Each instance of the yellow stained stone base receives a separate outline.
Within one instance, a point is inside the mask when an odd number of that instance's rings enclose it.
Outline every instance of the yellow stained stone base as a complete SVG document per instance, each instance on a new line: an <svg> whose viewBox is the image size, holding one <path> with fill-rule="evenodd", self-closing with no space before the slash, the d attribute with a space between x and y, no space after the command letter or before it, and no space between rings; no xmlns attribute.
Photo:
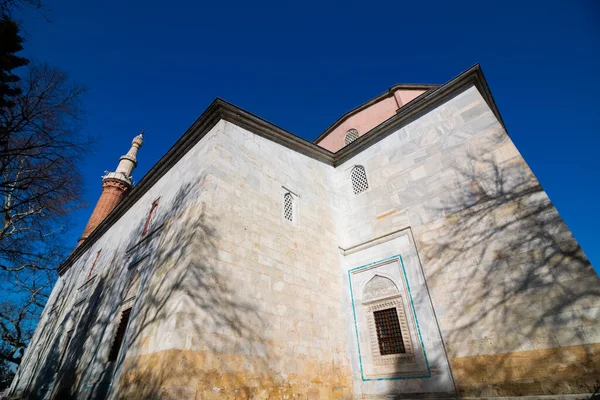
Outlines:
<svg viewBox="0 0 600 400"><path fill-rule="evenodd" d="M145 399L150 398L173 399L305 399L352 399L352 383L350 369L334 364L319 364L302 360L290 360L290 365L286 369L286 362L278 363L284 371L292 369L299 373L277 372L268 367L271 361L266 358L231 354L217 354L199 351L175 350L169 350L130 358L125 361L118 389L118 399Z"/></svg>
<svg viewBox="0 0 600 400"><path fill-rule="evenodd" d="M548 349L454 358L451 363L459 393L464 397L481 397L568 394L588 393L593 391L593 386L600 382L600 343L585 345L580 345Z"/></svg>

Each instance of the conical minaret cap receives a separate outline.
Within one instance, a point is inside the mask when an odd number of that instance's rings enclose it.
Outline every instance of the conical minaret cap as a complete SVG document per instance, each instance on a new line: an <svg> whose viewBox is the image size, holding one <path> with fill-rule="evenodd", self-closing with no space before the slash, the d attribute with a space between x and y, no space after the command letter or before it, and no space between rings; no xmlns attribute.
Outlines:
<svg viewBox="0 0 600 400"><path fill-rule="evenodd" d="M132 142L132 146L136 146L139 148L142 146L143 142L143 135L145 131L143 128L139 135L135 136Z"/></svg>

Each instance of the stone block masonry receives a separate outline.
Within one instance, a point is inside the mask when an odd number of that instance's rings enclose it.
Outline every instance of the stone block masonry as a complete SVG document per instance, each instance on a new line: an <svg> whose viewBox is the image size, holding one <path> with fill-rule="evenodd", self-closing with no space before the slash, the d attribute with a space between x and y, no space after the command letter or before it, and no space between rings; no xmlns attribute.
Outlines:
<svg viewBox="0 0 600 400"><path fill-rule="evenodd" d="M599 315L598 277L529 168L476 88L470 88L421 118L382 140L337 168L341 212L347 217L341 220L341 248L349 248L405 226L412 229L459 395L472 397L536 395L589 392L596 382ZM370 190L356 197L348 189L348 171L354 165L363 165L370 177Z"/></svg>
<svg viewBox="0 0 600 400"><path fill-rule="evenodd" d="M416 114L403 117L404 110L359 138L334 156L232 106L212 105L161 162L151 172L108 217L76 251L55 286L11 391L15 397L38 399L55 397L101 399L360 399L567 395L588 392L599 374L600 310L597 275L503 128L478 77L422 94L409 108L414 111L433 92L442 93ZM383 352L378 339L388 339L374 313L383 311L394 334L395 351ZM113 349L125 310L129 316L121 348ZM351 173L361 166L361 189L353 190Z"/></svg>

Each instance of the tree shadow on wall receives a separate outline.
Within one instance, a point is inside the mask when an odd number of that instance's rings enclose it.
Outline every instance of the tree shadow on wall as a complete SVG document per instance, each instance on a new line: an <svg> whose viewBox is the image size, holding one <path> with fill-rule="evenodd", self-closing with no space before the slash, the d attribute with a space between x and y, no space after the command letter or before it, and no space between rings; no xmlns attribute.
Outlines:
<svg viewBox="0 0 600 400"><path fill-rule="evenodd" d="M256 304L236 294L236 289L219 266L219 235L216 229L219 219L211 214L210 206L202 199L208 192L202 192L205 176L193 183L182 186L170 204L161 201L158 217L147 235L141 235L146 221L138 221L131 237L122 241L96 279L97 283L82 308L82 318L64 355L54 392L54 398L102 399L107 398L196 398L196 393L210 392L248 397L267 381L274 387L276 379L269 367L273 361L270 343L266 335L268 325ZM124 306L123 302L132 279L137 272L141 278L140 288L134 301L125 339L119 356L115 362L108 362L108 356ZM61 357L58 337L41 369L55 370ZM47 382L48 374L38 374L31 387L38 387Z"/></svg>
<svg viewBox="0 0 600 400"><path fill-rule="evenodd" d="M469 154L467 161L457 160L453 166L458 179L447 192L451 194L434 211L445 216L433 224L436 233L420 243L427 279L460 393L465 396L511 396L532 394L587 393L594 391L589 385L600 370L598 351L591 346L568 347L596 341L592 337L598 325L597 313L600 297L597 275L539 184L519 156L500 163L488 152L484 155ZM524 352L514 357L513 352Z"/></svg>
<svg viewBox="0 0 600 400"><path fill-rule="evenodd" d="M20 387L28 387L25 392L18 394L19 398L36 399L57 398L63 399L74 398L74 383L76 379L76 370L77 362L86 351L85 347L86 333L97 316L99 311L100 298L104 287L104 279L101 278L85 303L80 301L78 306L71 306L69 300L69 294L62 290L56 301L56 306L51 312L43 326L39 326L40 331L36 346L30 358L26 358L19 370L27 370L30 382ZM79 326L75 329L75 321L80 321ZM77 287L70 293L78 293ZM78 320L83 312L84 317ZM73 336L68 336L70 331Z"/></svg>

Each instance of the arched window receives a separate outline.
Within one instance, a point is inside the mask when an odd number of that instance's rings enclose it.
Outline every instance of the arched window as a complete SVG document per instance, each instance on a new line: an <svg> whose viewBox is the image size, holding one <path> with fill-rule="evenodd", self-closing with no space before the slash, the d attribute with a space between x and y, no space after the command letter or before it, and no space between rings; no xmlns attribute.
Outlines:
<svg viewBox="0 0 600 400"><path fill-rule="evenodd" d="M352 169L351 176L353 190L354 194L358 194L364 192L369 188L365 169L362 165L357 165Z"/></svg>
<svg viewBox="0 0 600 400"><path fill-rule="evenodd" d="M345 145L347 145L351 143L355 140L358 139L359 135L358 131L356 129L352 128L353 129L348 130L345 136L344 142L345 140Z"/></svg>
<svg viewBox="0 0 600 400"><path fill-rule="evenodd" d="M291 193L288 192L284 194L284 202L283 213L284 219L290 222L294 222L293 207L293 197Z"/></svg>

